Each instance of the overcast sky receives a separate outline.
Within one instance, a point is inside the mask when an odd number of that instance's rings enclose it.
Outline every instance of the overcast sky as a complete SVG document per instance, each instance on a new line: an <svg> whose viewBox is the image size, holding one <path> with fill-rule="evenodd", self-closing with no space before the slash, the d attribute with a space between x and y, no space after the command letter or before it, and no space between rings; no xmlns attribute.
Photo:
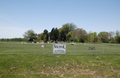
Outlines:
<svg viewBox="0 0 120 78"><path fill-rule="evenodd" d="M90 31L100 33L98 32L104 31L108 31L106 32L120 30L120 0L0 0L0 38L11 38L18 37L16 38L23 37L24 32L31 29L33 30L38 34L44 31L44 29L46 29L50 32L53 27L61 28L63 24L68 23L74 23L78 28L82 28L88 32Z"/></svg>

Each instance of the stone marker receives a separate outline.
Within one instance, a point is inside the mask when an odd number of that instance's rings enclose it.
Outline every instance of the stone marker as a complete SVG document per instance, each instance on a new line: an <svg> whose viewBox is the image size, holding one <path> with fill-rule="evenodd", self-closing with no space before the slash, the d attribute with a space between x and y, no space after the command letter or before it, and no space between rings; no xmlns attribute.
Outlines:
<svg viewBox="0 0 120 78"><path fill-rule="evenodd" d="M74 45L74 43L69 43L72 45Z"/></svg>
<svg viewBox="0 0 120 78"><path fill-rule="evenodd" d="M88 51L89 50L95 50L95 47L89 47Z"/></svg>
<svg viewBox="0 0 120 78"><path fill-rule="evenodd" d="M44 45L41 45L41 47L44 47Z"/></svg>

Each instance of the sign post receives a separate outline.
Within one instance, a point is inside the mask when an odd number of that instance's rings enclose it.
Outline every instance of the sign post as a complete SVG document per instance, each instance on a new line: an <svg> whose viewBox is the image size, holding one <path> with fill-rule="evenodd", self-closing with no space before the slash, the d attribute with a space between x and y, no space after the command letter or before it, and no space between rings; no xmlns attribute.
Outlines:
<svg viewBox="0 0 120 78"><path fill-rule="evenodd" d="M53 54L66 54L66 44L53 44Z"/></svg>
<svg viewBox="0 0 120 78"><path fill-rule="evenodd" d="M104 54L104 43L103 45L103 56Z"/></svg>

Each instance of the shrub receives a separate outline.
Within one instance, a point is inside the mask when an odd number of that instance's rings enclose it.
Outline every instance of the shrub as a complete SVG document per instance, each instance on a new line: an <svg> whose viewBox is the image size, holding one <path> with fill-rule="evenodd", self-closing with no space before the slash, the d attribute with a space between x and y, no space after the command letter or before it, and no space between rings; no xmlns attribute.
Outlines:
<svg viewBox="0 0 120 78"><path fill-rule="evenodd" d="M81 39L81 42L84 43L86 41L83 39Z"/></svg>
<svg viewBox="0 0 120 78"><path fill-rule="evenodd" d="M69 38L70 41L75 41L75 38Z"/></svg>
<svg viewBox="0 0 120 78"><path fill-rule="evenodd" d="M109 43L115 43L115 41L109 41Z"/></svg>
<svg viewBox="0 0 120 78"><path fill-rule="evenodd" d="M37 40L33 39L33 42L36 43L37 43Z"/></svg>
<svg viewBox="0 0 120 78"><path fill-rule="evenodd" d="M77 42L81 42L81 40L79 39L77 39Z"/></svg>
<svg viewBox="0 0 120 78"><path fill-rule="evenodd" d="M101 44L103 42L100 40L98 40L97 43Z"/></svg>

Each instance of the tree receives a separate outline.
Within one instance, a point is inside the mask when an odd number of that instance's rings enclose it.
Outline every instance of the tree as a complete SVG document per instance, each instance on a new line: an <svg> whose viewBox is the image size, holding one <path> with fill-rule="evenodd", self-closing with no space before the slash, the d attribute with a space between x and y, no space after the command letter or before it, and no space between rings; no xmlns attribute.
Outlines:
<svg viewBox="0 0 120 78"><path fill-rule="evenodd" d="M117 42L120 43L120 35L117 39Z"/></svg>
<svg viewBox="0 0 120 78"><path fill-rule="evenodd" d="M87 33L87 41L90 42L91 42L91 37L93 33L90 31L91 32Z"/></svg>
<svg viewBox="0 0 120 78"><path fill-rule="evenodd" d="M38 35L37 40L39 41L44 39L44 37L43 33L39 34Z"/></svg>
<svg viewBox="0 0 120 78"><path fill-rule="evenodd" d="M107 43L108 42L108 38L109 34L108 32L100 32L98 35L98 37L102 42Z"/></svg>
<svg viewBox="0 0 120 78"><path fill-rule="evenodd" d="M44 34L42 32L41 36L41 40L44 40Z"/></svg>
<svg viewBox="0 0 120 78"><path fill-rule="evenodd" d="M75 39L75 29L72 33L71 31L71 37Z"/></svg>
<svg viewBox="0 0 120 78"><path fill-rule="evenodd" d="M75 30L76 29L76 25L75 25L72 23L67 23L63 25L62 28L65 32L66 35L67 33Z"/></svg>
<svg viewBox="0 0 120 78"><path fill-rule="evenodd" d="M76 39L80 39L81 42L84 42L85 41L87 37L87 33L84 29L80 28L77 28L75 31L75 37Z"/></svg>
<svg viewBox="0 0 120 78"><path fill-rule="evenodd" d="M60 34L59 35L59 40L61 41L65 41L66 40L66 36L64 30L61 30Z"/></svg>
<svg viewBox="0 0 120 78"><path fill-rule="evenodd" d="M57 28L55 28L55 35L54 33L55 37L55 41L58 40L59 36L59 32Z"/></svg>
<svg viewBox="0 0 120 78"><path fill-rule="evenodd" d="M119 37L120 35L120 31L116 30L116 37Z"/></svg>
<svg viewBox="0 0 120 78"><path fill-rule="evenodd" d="M117 29L115 38L117 43L120 43L120 30L119 32Z"/></svg>
<svg viewBox="0 0 120 78"><path fill-rule="evenodd" d="M66 37L68 41L72 36L72 32L69 32Z"/></svg>
<svg viewBox="0 0 120 78"><path fill-rule="evenodd" d="M50 33L50 40L54 40L54 29L53 27Z"/></svg>
<svg viewBox="0 0 120 78"><path fill-rule="evenodd" d="M58 40L59 36L59 32L57 28L52 28L51 32L50 33L50 39L54 41Z"/></svg>
<svg viewBox="0 0 120 78"><path fill-rule="evenodd" d="M109 34L109 38L111 41L114 36L114 32L110 31Z"/></svg>
<svg viewBox="0 0 120 78"><path fill-rule="evenodd" d="M28 39L28 41L33 41L33 39L37 39L37 35L33 30L29 30L25 32L23 36L24 36L25 39Z"/></svg>
<svg viewBox="0 0 120 78"><path fill-rule="evenodd" d="M44 38L44 42L47 42L48 40L48 31L45 29L43 33Z"/></svg>
<svg viewBox="0 0 120 78"><path fill-rule="evenodd" d="M44 35L44 43L47 43L48 39L47 41L47 35Z"/></svg>
<svg viewBox="0 0 120 78"><path fill-rule="evenodd" d="M95 43L96 41L97 43L98 37L96 32L95 32L93 33L92 34L90 38L90 41Z"/></svg>
<svg viewBox="0 0 120 78"><path fill-rule="evenodd" d="M62 28L59 29L59 31L63 30L65 32L66 38L67 36L67 35L70 31L71 33L76 29L76 25L75 25L72 23L67 23L63 25ZM68 39L67 37L66 39Z"/></svg>

